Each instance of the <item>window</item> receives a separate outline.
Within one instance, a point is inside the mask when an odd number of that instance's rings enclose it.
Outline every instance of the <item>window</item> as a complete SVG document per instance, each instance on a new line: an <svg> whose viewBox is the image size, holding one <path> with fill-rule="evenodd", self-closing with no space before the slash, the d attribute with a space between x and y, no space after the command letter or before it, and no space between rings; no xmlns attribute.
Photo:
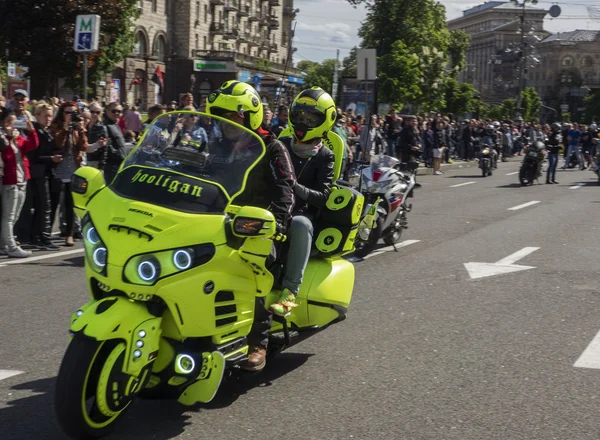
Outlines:
<svg viewBox="0 0 600 440"><path fill-rule="evenodd" d="M158 0L152 0L152 12L157 12L157 6Z"/></svg>
<svg viewBox="0 0 600 440"><path fill-rule="evenodd" d="M570 67L574 65L574 61L572 57L568 56L567 56L562 59L561 64L564 67Z"/></svg>
<svg viewBox="0 0 600 440"><path fill-rule="evenodd" d="M206 24L208 21L208 7L205 3L204 8L204 20Z"/></svg>
<svg viewBox="0 0 600 440"><path fill-rule="evenodd" d="M166 52L166 45L164 37L161 35L162 36L158 36L155 40L154 47L154 56L159 60L157 61L165 62L166 60L165 56Z"/></svg>
<svg viewBox="0 0 600 440"><path fill-rule="evenodd" d="M147 53L147 45L146 38L144 33L140 31L139 30L136 34L134 42L134 55L141 58L141 57L145 57Z"/></svg>
<svg viewBox="0 0 600 440"><path fill-rule="evenodd" d="M206 50L207 50L207 36L203 36L203 49Z"/></svg>
<svg viewBox="0 0 600 440"><path fill-rule="evenodd" d="M198 34L195 34L195 48L196 50L199 49L199 38Z"/></svg>
<svg viewBox="0 0 600 440"><path fill-rule="evenodd" d="M196 3L196 21L199 21L200 19L200 3L198 0Z"/></svg>

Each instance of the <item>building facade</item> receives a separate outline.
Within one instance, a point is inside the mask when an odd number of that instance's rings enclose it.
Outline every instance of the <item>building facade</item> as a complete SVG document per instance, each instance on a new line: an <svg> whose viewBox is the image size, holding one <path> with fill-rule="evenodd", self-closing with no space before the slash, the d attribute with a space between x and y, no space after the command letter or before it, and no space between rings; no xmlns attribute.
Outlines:
<svg viewBox="0 0 600 440"><path fill-rule="evenodd" d="M485 102L499 102L509 97L513 98L518 94L520 67L520 54L518 49L521 45L521 34L520 30L523 8L507 1L491 1L464 11L463 16L448 22L448 29L453 30L462 30L471 36L470 46L467 52L467 67L459 76L459 81L472 83ZM543 20L548 11L528 6L525 9L525 27L527 34L540 35L548 35L543 29Z"/></svg>
<svg viewBox="0 0 600 440"><path fill-rule="evenodd" d="M224 81L234 79L255 84L264 97L264 102L273 102L279 95L285 102L303 82L300 72L292 67L292 23L299 10L293 8L293 0L139 0L140 15L135 23L133 52L109 74L96 90L98 99L107 103L116 100L132 103L139 103L143 109L153 104L179 101L180 94L192 92L197 104ZM163 74L164 88L160 87L151 80L157 69Z"/></svg>

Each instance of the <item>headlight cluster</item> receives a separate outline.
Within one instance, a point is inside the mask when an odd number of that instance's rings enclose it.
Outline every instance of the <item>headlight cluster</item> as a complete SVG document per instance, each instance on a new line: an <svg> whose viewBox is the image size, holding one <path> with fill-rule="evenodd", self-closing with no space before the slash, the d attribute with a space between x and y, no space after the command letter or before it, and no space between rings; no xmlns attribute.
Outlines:
<svg viewBox="0 0 600 440"><path fill-rule="evenodd" d="M85 253L87 262L93 270L99 274L106 276L106 270L108 257L108 253L107 249L90 218L89 214L86 214L82 223Z"/></svg>
<svg viewBox="0 0 600 440"><path fill-rule="evenodd" d="M150 286L155 284L158 280L190 269L206 263L212 258L215 252L215 247L211 243L183 248L180 248L138 255L133 257L126 263L124 271L124 280L129 283L133 284Z"/></svg>

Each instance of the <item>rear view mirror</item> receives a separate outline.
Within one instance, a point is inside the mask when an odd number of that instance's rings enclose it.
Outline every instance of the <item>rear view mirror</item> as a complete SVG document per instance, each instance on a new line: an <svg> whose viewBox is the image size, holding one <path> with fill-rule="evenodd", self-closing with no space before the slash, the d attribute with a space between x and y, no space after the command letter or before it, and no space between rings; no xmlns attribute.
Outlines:
<svg viewBox="0 0 600 440"><path fill-rule="evenodd" d="M97 192L103 189L106 185L104 177L101 171L92 167L87 166L76 169L78 170L73 174L71 187L73 198L75 213L81 218L85 215L87 203Z"/></svg>

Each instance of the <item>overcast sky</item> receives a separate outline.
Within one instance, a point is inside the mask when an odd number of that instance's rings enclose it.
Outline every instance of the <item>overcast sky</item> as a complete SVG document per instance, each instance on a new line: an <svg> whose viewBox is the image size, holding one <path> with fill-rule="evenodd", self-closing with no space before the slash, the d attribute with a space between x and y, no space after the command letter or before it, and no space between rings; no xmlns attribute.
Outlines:
<svg viewBox="0 0 600 440"><path fill-rule="evenodd" d="M300 9L297 19L296 37L293 45L298 48L294 58L295 63L305 59L317 61L336 57L336 49L340 49L340 59L347 55L349 49L355 45L360 45L360 40L357 34L361 21L365 15L365 7L359 7L355 9L345 0L294 0L294 7ZM556 19L546 18L545 23L545 29L551 32L558 32L579 29L600 29L600 0L570 0L554 1L540 0L537 7L547 9L553 4L557 4L563 9L560 17ZM484 3L468 0L440 0L445 5L448 19L453 19L461 16L463 10ZM587 6L596 6L598 10L595 22L591 17Z"/></svg>

